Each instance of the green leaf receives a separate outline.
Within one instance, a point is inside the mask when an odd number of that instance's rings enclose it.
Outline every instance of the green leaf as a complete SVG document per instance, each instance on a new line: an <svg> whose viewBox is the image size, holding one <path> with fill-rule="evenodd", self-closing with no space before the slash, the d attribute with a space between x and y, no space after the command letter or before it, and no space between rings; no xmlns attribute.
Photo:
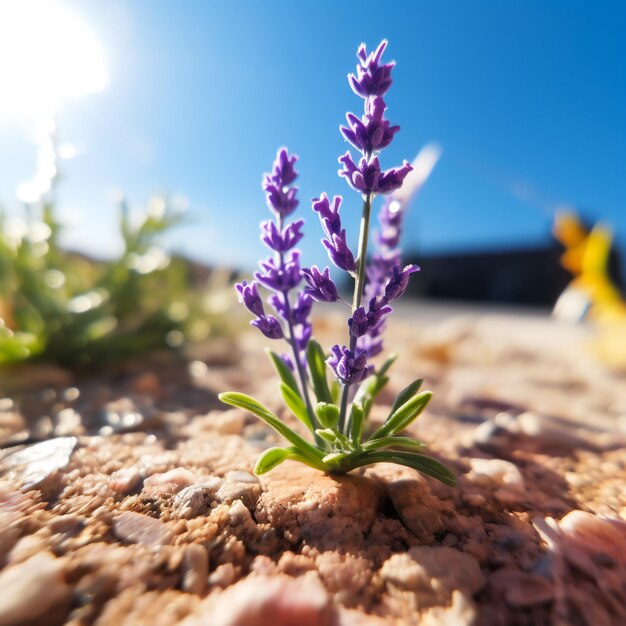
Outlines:
<svg viewBox="0 0 626 626"><path fill-rule="evenodd" d="M279 376L284 384L288 386L294 393L301 397L299 388L295 378L292 372L280 356L270 350L266 350L275 367Z"/></svg>
<svg viewBox="0 0 626 626"><path fill-rule="evenodd" d="M266 473L273 469L281 463L291 457L292 453L289 448L273 447L264 451L258 458L254 470L254 474L259 475Z"/></svg>
<svg viewBox="0 0 626 626"><path fill-rule="evenodd" d="M348 456L348 453L342 452L334 452L327 455L323 458L323 462L328 465L334 468L338 468L342 460Z"/></svg>
<svg viewBox="0 0 626 626"><path fill-rule="evenodd" d="M418 440L409 437L392 436L376 439L369 439L362 447L364 451L372 451L387 447L394 447L407 449L415 451L419 451L426 447L426 444Z"/></svg>
<svg viewBox="0 0 626 626"><path fill-rule="evenodd" d="M394 411L392 411L386 421L369 439L378 439L400 432L406 428L413 420L417 418L427 405L433 394L429 391L425 391L415 396Z"/></svg>
<svg viewBox="0 0 626 626"><path fill-rule="evenodd" d="M333 428L337 426L340 410L337 405L324 402L319 402L316 407L316 414L321 424L326 428Z"/></svg>
<svg viewBox="0 0 626 626"><path fill-rule="evenodd" d="M389 377L385 375L397 358L397 355L391 355L385 362L381 368L371 376L366 379L360 386L355 396L355 401L362 404L364 411L364 421L367 420L368 415L374 400L389 381Z"/></svg>
<svg viewBox="0 0 626 626"><path fill-rule="evenodd" d="M385 376L387 372L396 360L397 360L398 356L397 354L393 354L388 357L383 365L377 373L381 377Z"/></svg>
<svg viewBox="0 0 626 626"><path fill-rule="evenodd" d="M352 442L358 447L360 444L362 435L364 420L364 412L363 408L360 404L356 402L352 404L350 419L350 430Z"/></svg>
<svg viewBox="0 0 626 626"><path fill-rule="evenodd" d="M361 454L350 465L351 469L372 463L385 462L393 463L409 467L428 475L449 486L455 486L456 479L453 473L441 463L433 458L420 454L408 452L394 451L376 451Z"/></svg>
<svg viewBox="0 0 626 626"><path fill-rule="evenodd" d="M339 382L334 378L331 383L331 392L332 402L335 404L339 404L340 400L341 392L341 386Z"/></svg>
<svg viewBox="0 0 626 626"><path fill-rule="evenodd" d="M334 443L337 439L337 433L330 428L325 428L323 429L315 429L315 433L325 441L330 443Z"/></svg>
<svg viewBox="0 0 626 626"><path fill-rule="evenodd" d="M312 432L313 428L307 409L302 398L285 383L281 382L279 387L284 400L287 406L298 419Z"/></svg>
<svg viewBox="0 0 626 626"><path fill-rule="evenodd" d="M317 399L320 402L332 403L333 401L329 388L326 373L326 368L325 355L319 343L314 340L310 340L307 346L306 355L314 391Z"/></svg>
<svg viewBox="0 0 626 626"><path fill-rule="evenodd" d="M377 374L374 374L361 383L355 396L355 400L363 402L366 399L373 400L389 381L388 377Z"/></svg>
<svg viewBox="0 0 626 626"><path fill-rule="evenodd" d="M419 390L425 379L421 378L415 380L402 390L398 395L391 409L392 414L395 411L413 397Z"/></svg>
<svg viewBox="0 0 626 626"><path fill-rule="evenodd" d="M279 434L293 444L302 455L313 462L319 464L325 453L312 445L291 429L265 407L256 400L245 394L234 392L219 393L219 399L225 403L248 411L252 413L272 428Z"/></svg>

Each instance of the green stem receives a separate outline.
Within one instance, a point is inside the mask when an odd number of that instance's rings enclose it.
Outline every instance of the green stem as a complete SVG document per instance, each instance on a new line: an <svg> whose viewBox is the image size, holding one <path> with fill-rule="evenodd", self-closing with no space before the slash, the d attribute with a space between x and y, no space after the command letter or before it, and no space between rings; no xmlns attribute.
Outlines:
<svg viewBox="0 0 626 626"><path fill-rule="evenodd" d="M372 200L372 193L370 192L364 197L361 221L360 226L358 248L357 266L352 306L352 315L361 305L366 274L365 267L366 269L367 250L369 235L369 230ZM347 409L350 384L345 384L342 390L340 415L338 425L341 433L346 434L344 431L346 420ZM350 351L354 354L356 346L356 337L350 336Z"/></svg>
<svg viewBox="0 0 626 626"><path fill-rule="evenodd" d="M288 332L287 340L292 349L295 363L294 363L297 370L301 385L305 403L308 412L313 426L313 433L317 446L323 446L323 441L314 431L320 426L310 400L307 377L301 362L291 318L291 307L288 295L287 293L283 293L284 302ZM281 269L284 269L284 255L281 251L277 253ZM278 228L282 232L283 224L282 215L278 217Z"/></svg>
<svg viewBox="0 0 626 626"><path fill-rule="evenodd" d="M352 314L361 304L365 279L365 272L369 232L369 228L372 199L372 193L370 192L365 196L363 206L360 229L358 248L358 264L352 308ZM351 340L351 346L356 343L356 340Z"/></svg>

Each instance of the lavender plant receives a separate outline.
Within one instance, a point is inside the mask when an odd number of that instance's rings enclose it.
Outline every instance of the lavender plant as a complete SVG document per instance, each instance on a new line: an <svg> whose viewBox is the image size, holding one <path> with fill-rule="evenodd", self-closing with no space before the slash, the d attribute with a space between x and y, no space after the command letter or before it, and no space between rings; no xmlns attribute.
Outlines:
<svg viewBox="0 0 626 626"><path fill-rule="evenodd" d="M239 392L220 393L222 402L251 411L291 444L287 447L273 447L260 454L254 473L263 474L289 458L328 473L344 473L375 462L391 462L413 468L452 486L455 482L453 474L442 464L423 453L425 443L399 434L421 414L433 394L428 391L419 392L423 379L417 379L399 393L383 425L370 434L366 425L374 400L389 380L387 374L396 357L391 355L378 369L370 361L383 350L382 334L391 303L405 292L411 274L420 269L414 265L401 266L399 246L403 206L392 197L383 206L379 216L380 230L375 240L378 249L367 263L370 217L374 196L392 193L401 187L412 166L406 161L399 167L382 170L378 154L389 145L400 128L385 119L386 104L383 97L390 87L393 64L381 62L388 42L384 41L369 55L364 44L359 47L357 71L347 77L353 92L364 100L364 116L347 113L347 126L339 128L343 136L361 155L355 162L350 151L341 156L339 173L363 199L357 257L351 252L341 218L342 197L329 198L325 193L313 200L312 209L318 214L325 237L321 240L333 265L354 279L354 292L347 327L347 344L332 345L328 354L311 336L310 315L313 303L340 301L338 289L330 274L330 268L302 267L296 246L302 237L303 220L286 221L298 206L295 165L298 158L281 148L271 171L262 180L268 206L275 219L261 223L261 238L272 254L262 262L251 283L244 281L236 286L243 303L256 318L250 323L271 340L287 340L291 354L268 353L280 377L280 391L288 408L312 434L313 443L306 440L255 399ZM267 311L259 291L259 284L271 292L266 301L274 313Z"/></svg>

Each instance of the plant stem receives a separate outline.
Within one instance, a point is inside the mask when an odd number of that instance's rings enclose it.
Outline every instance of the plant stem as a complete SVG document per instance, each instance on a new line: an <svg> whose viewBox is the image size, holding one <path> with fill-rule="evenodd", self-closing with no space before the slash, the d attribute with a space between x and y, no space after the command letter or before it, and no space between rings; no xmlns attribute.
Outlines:
<svg viewBox="0 0 626 626"><path fill-rule="evenodd" d="M367 250L369 235L369 228L372 199L372 193L370 192L364 198L360 229L358 248L358 263L352 307L352 314L361 304L365 279L365 273ZM351 345L356 344L356 340L351 340Z"/></svg>
<svg viewBox="0 0 626 626"><path fill-rule="evenodd" d="M357 259L358 263L356 273L352 307L352 315L361 305L365 281L367 250L369 235L369 229L372 200L372 193L370 192L364 197L358 244L358 255ZM345 384L342 390L340 416L338 424L339 430L342 434L346 434L344 431L346 421L346 417L350 384ZM356 344L356 337L350 335L350 351L354 355Z"/></svg>
<svg viewBox="0 0 626 626"><path fill-rule="evenodd" d="M320 427L311 403L308 388L307 377L300 359L300 355L298 349L291 317L291 307L288 294L283 292L283 296L286 315L286 320L288 328L288 335L287 340L291 347L293 353L295 366L298 373L306 407L310 417L314 430ZM284 270L284 255L281 251L278 255L281 270ZM323 441L314 431L313 433L315 440L318 446L323 446ZM283 223L282 216L278 217L278 228L282 233Z"/></svg>
<svg viewBox="0 0 626 626"><path fill-rule="evenodd" d="M285 307L287 315L288 335L288 342L292 349L297 370L302 388L305 404L311 418L311 422L315 428L319 428L316 414L313 410L309 395L306 375L301 362L291 319L291 309L287 293L283 294ZM315 434L316 441L321 439Z"/></svg>

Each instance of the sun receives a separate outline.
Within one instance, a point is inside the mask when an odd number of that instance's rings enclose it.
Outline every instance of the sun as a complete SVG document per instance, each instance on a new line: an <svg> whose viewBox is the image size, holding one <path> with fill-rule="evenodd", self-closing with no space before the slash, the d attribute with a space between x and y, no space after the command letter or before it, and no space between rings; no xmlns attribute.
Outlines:
<svg viewBox="0 0 626 626"><path fill-rule="evenodd" d="M102 48L95 35L80 17L55 0L0 0L0 118L49 116L56 114L66 100L101 91L107 87L109 79Z"/></svg>
<svg viewBox="0 0 626 626"><path fill-rule="evenodd" d="M108 86L109 78L102 49L96 37L80 18L56 0L0 0L0 122L20 122L24 124L37 149L35 173L32 178L18 185L17 196L21 202L29 204L39 201L51 188L56 173L57 149L54 142L56 118L64 103L73 98L102 91Z"/></svg>

